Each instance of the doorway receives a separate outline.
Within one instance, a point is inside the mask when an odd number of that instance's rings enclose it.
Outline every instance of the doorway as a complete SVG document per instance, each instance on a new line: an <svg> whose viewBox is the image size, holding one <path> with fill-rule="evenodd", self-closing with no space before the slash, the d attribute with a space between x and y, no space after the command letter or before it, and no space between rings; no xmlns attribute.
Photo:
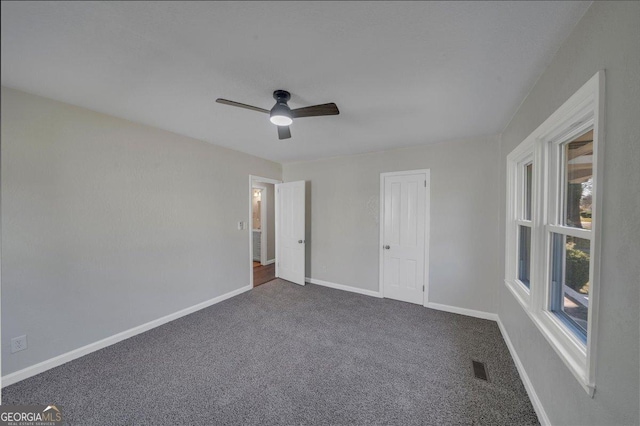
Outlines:
<svg viewBox="0 0 640 426"><path fill-rule="evenodd" d="M249 248L250 286L255 287L277 278L283 279L299 285L305 285L305 234L305 182L301 181L285 183L272 179L249 175ZM247 229L244 225L238 229Z"/></svg>
<svg viewBox="0 0 640 426"><path fill-rule="evenodd" d="M382 173L380 177L380 275L380 291L383 297L426 306L428 298L429 250L430 171L426 169L400 172Z"/></svg>
<svg viewBox="0 0 640 426"><path fill-rule="evenodd" d="M275 279L276 275L275 210L275 184L279 181L253 176L251 180L251 209L250 232L250 245L252 265L251 270L251 279L254 288Z"/></svg>
<svg viewBox="0 0 640 426"><path fill-rule="evenodd" d="M250 226L251 281L253 288L275 279L276 275L275 214L275 185L278 181L250 175L250 201L251 205Z"/></svg>

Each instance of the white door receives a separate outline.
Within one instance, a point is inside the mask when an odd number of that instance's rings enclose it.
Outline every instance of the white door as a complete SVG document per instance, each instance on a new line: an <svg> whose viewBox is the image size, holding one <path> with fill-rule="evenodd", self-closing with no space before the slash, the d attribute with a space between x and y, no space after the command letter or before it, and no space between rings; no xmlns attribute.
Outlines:
<svg viewBox="0 0 640 426"><path fill-rule="evenodd" d="M429 170L409 172L387 173L381 174L382 199L381 204L382 211L381 232L381 280L383 297L422 305L425 301L425 290L428 274L428 264L427 259Z"/></svg>
<svg viewBox="0 0 640 426"><path fill-rule="evenodd" d="M277 234L277 255L276 276L301 285L305 285L305 181L298 181L289 183L275 184L278 207Z"/></svg>

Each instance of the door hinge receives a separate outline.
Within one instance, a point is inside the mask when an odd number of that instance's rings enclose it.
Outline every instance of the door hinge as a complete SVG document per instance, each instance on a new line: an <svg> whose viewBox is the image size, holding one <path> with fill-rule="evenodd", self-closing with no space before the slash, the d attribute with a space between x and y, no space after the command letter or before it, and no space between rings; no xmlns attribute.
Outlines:
<svg viewBox="0 0 640 426"><path fill-rule="evenodd" d="M425 179L424 184L425 189L427 186L427 182Z"/></svg>
<svg viewBox="0 0 640 426"><path fill-rule="evenodd" d="M423 285L422 291L424 292L425 290L425 286Z"/></svg>

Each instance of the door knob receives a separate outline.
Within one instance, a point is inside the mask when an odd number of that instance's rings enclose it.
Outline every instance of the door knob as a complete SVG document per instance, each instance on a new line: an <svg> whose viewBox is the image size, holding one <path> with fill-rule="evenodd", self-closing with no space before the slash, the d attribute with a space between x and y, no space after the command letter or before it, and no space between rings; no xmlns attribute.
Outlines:
<svg viewBox="0 0 640 426"><path fill-rule="evenodd" d="M384 249L389 250L390 248L390 246L389 245L385 245L384 248Z"/></svg>
<svg viewBox="0 0 640 426"><path fill-rule="evenodd" d="M305 242L305 240L298 240L298 243L301 244Z"/></svg>

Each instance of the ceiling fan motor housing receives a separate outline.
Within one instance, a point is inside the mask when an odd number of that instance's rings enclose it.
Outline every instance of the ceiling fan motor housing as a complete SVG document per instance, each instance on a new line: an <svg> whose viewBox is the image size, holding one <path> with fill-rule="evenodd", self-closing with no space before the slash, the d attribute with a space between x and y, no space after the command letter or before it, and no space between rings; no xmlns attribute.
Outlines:
<svg viewBox="0 0 640 426"><path fill-rule="evenodd" d="M291 96L289 92L284 90L276 90L272 93L274 98L278 103L282 102L286 103L290 100Z"/></svg>
<svg viewBox="0 0 640 426"><path fill-rule="evenodd" d="M270 111L270 117L272 117L271 121L275 124L282 125L286 125L290 124L291 120L291 111L287 103L290 98L290 93L284 90L276 90L273 94L274 99L276 100L276 104L274 106ZM284 117L288 117L288 123L280 124L272 118L275 116Z"/></svg>

